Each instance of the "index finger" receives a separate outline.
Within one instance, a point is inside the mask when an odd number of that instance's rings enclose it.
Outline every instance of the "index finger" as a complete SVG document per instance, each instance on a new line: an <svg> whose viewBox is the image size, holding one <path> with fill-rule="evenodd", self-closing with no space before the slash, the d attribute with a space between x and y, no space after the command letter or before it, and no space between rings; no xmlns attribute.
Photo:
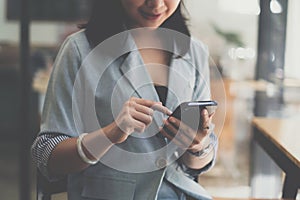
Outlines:
<svg viewBox="0 0 300 200"><path fill-rule="evenodd" d="M150 108L157 111L164 113L164 114L171 115L172 113L167 107L163 106L161 102L157 102L155 101L149 100L138 98L133 97L136 103L137 103Z"/></svg>
<svg viewBox="0 0 300 200"><path fill-rule="evenodd" d="M158 103L155 104L151 107L152 109L163 113L167 115L171 115L172 113L172 111L171 111L166 107Z"/></svg>

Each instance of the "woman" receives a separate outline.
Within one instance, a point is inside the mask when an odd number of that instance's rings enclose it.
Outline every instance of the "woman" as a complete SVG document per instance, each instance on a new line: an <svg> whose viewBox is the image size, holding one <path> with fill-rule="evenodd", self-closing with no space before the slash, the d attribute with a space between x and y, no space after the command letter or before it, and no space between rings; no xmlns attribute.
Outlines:
<svg viewBox="0 0 300 200"><path fill-rule="evenodd" d="M41 130L32 147L33 156L42 172L50 179L54 180L68 174L68 196L70 200L90 199L185 199L190 196L196 199L206 199L210 198L200 185L195 182L197 176L211 167L214 161L216 138L210 127L212 115L205 109L201 111L201 122L197 131L189 127L173 117L166 117L183 101L210 99L209 85L208 56L207 50L201 43L195 45L188 30L181 12L182 2L178 0L95 0L90 20L81 31L70 36L64 43L56 59L48 88L43 112ZM81 91L95 90L94 104L98 126L89 125L91 112L78 108L74 113L74 101L79 87L75 84L84 82L78 77L92 51L98 67L94 70L102 69L101 76L97 80L97 87L93 90L93 70L85 70L86 80L83 84L86 90L80 90L78 97L83 98ZM121 35L119 42L113 39L109 46L112 50L101 48L109 38L126 30L135 30ZM116 57L110 56L124 43L125 49L132 44L136 49L122 52ZM87 116L88 120L83 126L77 125L76 112L80 116ZM90 107L88 100L84 99L83 104ZM111 62L103 64L108 56ZM141 81L141 85L137 85L137 80ZM212 146L213 151L206 151ZM100 52L95 50L100 46ZM162 32L157 30L164 28ZM180 33L178 37L175 31ZM103 49L108 51L103 53Z"/></svg>

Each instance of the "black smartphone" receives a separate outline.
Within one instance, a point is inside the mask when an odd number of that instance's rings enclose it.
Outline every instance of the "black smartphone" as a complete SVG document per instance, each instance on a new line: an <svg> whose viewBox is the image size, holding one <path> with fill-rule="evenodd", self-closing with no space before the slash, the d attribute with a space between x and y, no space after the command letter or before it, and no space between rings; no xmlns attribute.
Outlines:
<svg viewBox="0 0 300 200"><path fill-rule="evenodd" d="M209 114L212 114L216 109L218 104L216 101L210 100L208 101L196 101L184 102L179 105L174 111L171 116L172 116L180 120L192 128L196 130L199 128L199 124L201 123L201 112L203 109L207 109Z"/></svg>

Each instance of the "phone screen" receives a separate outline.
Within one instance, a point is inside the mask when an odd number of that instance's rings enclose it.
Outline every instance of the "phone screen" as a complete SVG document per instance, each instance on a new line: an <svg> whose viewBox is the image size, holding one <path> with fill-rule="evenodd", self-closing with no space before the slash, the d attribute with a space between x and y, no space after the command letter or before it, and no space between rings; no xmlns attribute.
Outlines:
<svg viewBox="0 0 300 200"><path fill-rule="evenodd" d="M185 102L180 104L171 115L172 116L180 120L194 129L197 130L201 121L201 112L203 109L207 109L209 114L211 114L216 111L217 105L218 105L216 101L193 101L189 102Z"/></svg>

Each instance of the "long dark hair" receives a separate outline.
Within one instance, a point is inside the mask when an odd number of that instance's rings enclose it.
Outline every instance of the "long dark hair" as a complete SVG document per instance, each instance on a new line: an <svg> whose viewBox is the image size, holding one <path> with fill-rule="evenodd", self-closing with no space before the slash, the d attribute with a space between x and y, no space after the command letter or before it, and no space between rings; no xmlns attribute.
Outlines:
<svg viewBox="0 0 300 200"><path fill-rule="evenodd" d="M92 0L91 15L89 21L85 24L80 26L80 28L86 28L85 33L89 42L93 48L106 39L112 36L125 30L124 25L124 20L125 16L123 8L120 0ZM190 38L190 33L186 23L186 19L183 15L182 11L183 3L181 2L176 10L160 27L169 29L177 31L186 35ZM177 41L181 43L178 47L182 46L182 41ZM184 41L189 44L190 41Z"/></svg>

